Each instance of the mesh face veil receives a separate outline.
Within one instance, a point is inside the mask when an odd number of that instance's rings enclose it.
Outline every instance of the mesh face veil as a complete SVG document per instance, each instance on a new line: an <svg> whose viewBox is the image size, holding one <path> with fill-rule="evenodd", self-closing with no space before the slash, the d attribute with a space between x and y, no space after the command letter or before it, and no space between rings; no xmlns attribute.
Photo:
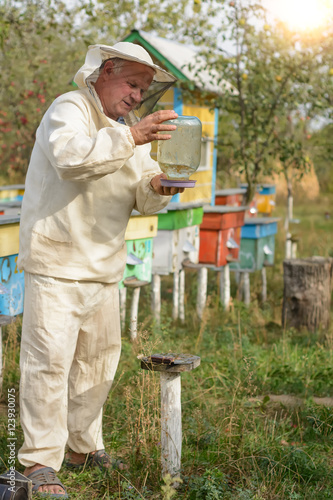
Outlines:
<svg viewBox="0 0 333 500"><path fill-rule="evenodd" d="M141 102L134 111L135 116L140 120L153 112L155 107L157 103L168 89L175 83L173 82L157 82L153 80L147 92L146 91Z"/></svg>

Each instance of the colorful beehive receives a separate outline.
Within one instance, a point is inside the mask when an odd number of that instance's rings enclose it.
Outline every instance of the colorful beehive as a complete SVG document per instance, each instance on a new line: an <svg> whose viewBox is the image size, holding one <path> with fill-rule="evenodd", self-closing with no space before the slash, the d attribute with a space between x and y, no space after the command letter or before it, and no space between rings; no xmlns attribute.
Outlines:
<svg viewBox="0 0 333 500"><path fill-rule="evenodd" d="M151 282L152 270L153 238L157 235L157 226L158 218L156 215L150 216L142 216L136 212L133 212L128 224L125 235L125 239L127 247L127 261L122 281L119 284L119 288L123 288L127 284L137 285Z"/></svg>
<svg viewBox="0 0 333 500"><path fill-rule="evenodd" d="M230 265L231 270L235 270L252 272L257 270L261 270L264 266L271 266L274 264L275 252L275 235L277 232L277 223L281 219L277 218L260 217L245 219L244 225L241 232L241 242L239 254L239 262L235 262Z"/></svg>
<svg viewBox="0 0 333 500"><path fill-rule="evenodd" d="M228 189L223 189L215 191L215 205L241 206L245 205L244 204L244 196L246 193L246 188L232 188Z"/></svg>
<svg viewBox="0 0 333 500"><path fill-rule="evenodd" d="M19 216L8 216L2 215L0 218L0 268L1 272L0 293L0 315L15 316L23 312L24 288L24 273L17 268L17 261L19 246L19 224L20 220Z"/></svg>
<svg viewBox="0 0 333 500"><path fill-rule="evenodd" d="M22 201L20 200L9 201L3 202L0 198L0 215L19 215L21 210Z"/></svg>
<svg viewBox="0 0 333 500"><path fill-rule="evenodd" d="M218 129L218 108L213 109L209 102L210 98L227 91L237 92L227 81L218 81L220 76L216 75L216 83L212 83L212 73L203 68L204 62L193 47L172 40L159 37L141 30L133 30L130 34L124 38L124 41L136 43L142 46L148 51L155 62L174 75L179 81L181 85L170 88L158 102L159 108L168 109L173 109L180 115L195 116L199 118L202 123L201 163L197 171L190 178L197 181L194 189L185 189L184 193L175 195L172 201L182 203L197 202L213 204L215 196L216 169L217 157L215 145ZM189 82L194 83L194 89L191 93L191 98L188 97L189 93L186 87ZM153 143L152 152L152 158L157 159L157 146ZM185 91L181 90L184 83Z"/></svg>
<svg viewBox="0 0 333 500"><path fill-rule="evenodd" d="M258 187L258 191L255 196L256 202L256 207L258 211L258 215L266 215L270 216L275 207L276 189L275 185L264 184Z"/></svg>
<svg viewBox="0 0 333 500"><path fill-rule="evenodd" d="M23 198L25 188L25 184L15 184L17 185L0 186L0 200L1 202L10 201L16 201L20 200L20 202Z"/></svg>
<svg viewBox="0 0 333 500"><path fill-rule="evenodd" d="M204 212L203 221L200 227L200 243L199 260L200 264L205 264L217 267L221 267L238 259L239 248L240 244L241 232L247 207L243 206L221 206L208 206L204 207Z"/></svg>
<svg viewBox="0 0 333 500"><path fill-rule="evenodd" d="M257 188L256 192L250 204L250 208L247 214L247 217L260 216L271 216L272 213L275 207L276 189L276 185L266 184L259 184ZM241 184L240 189L247 189L247 184Z"/></svg>
<svg viewBox="0 0 333 500"><path fill-rule="evenodd" d="M167 210L158 214L158 232L154 239L153 262L153 273L164 275L175 272L181 269L183 261L188 261L195 264L198 263L199 251L199 225L201 224L203 216L203 208L196 203L177 203L173 202L167 206Z"/></svg>

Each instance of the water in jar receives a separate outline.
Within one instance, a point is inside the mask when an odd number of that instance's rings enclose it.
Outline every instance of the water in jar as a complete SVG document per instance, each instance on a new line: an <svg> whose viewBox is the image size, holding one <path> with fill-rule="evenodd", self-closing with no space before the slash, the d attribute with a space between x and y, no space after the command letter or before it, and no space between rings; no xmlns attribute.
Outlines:
<svg viewBox="0 0 333 500"><path fill-rule="evenodd" d="M168 179L180 180L187 179L196 171L199 166L201 158L201 148L202 126L200 121L197 117L187 116L179 116L177 119L166 121L165 124L175 124L178 128L174 131L164 133L171 135L171 140L158 141L158 145L157 160L162 171L166 174Z"/></svg>

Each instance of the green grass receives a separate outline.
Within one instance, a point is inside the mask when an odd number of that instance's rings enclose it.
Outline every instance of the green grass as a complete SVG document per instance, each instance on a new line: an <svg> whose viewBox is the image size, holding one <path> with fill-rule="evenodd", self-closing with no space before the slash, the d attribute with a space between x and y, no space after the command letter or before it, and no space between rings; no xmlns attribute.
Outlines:
<svg viewBox="0 0 333 500"><path fill-rule="evenodd" d="M197 280L194 272L186 273L186 325L171 321L172 293L172 278L166 276L162 281L162 319L160 328L154 325L149 307L150 302L149 287L143 288L140 299L139 336L137 343L130 343L127 327L123 335L123 350L116 378L104 410L104 430L106 450L127 462L129 469L121 472L111 471L104 473L88 470L77 472L62 469L60 475L73 499L210 499L256 500L263 499L333 499L333 421L332 408L319 403L316 398L333 397L333 328L315 333L285 329L280 325L283 293L283 224L281 220L276 243L276 266L267 269L268 295L266 304L260 303L261 285L260 273L251 274L251 303L248 308L234 299L229 313L224 312L219 302L216 274L209 271L208 305L201 323L198 319L195 310ZM169 478L162 478L160 459L160 410L158 374L142 371L136 355L167 351L195 354L201 356L201 365L193 371L182 375L182 415L183 437L181 484L176 491ZM328 201L323 199L319 202L295 206L295 215L301 222L297 226L300 258L315 255L333 255L332 219L325 219ZM4 338L5 366L2 396L5 403L8 388L14 387L18 398L19 371L18 366L20 324L6 328ZM4 472L7 461L6 409L0 417L0 454L3 458L1 466ZM17 447L22 441L22 433L17 420ZM278 206L275 215L284 217L284 207ZM236 297L236 284L232 278L232 297ZM288 395L289 399L276 399L273 395Z"/></svg>

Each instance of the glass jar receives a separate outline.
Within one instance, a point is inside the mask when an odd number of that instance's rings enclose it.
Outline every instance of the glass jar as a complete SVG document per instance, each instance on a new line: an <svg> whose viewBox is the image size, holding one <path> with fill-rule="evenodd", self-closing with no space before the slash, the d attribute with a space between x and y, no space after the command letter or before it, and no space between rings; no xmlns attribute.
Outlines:
<svg viewBox="0 0 333 500"><path fill-rule="evenodd" d="M176 130L169 132L163 132L171 135L171 139L158 141L157 160L161 169L167 176L168 180L186 180L196 171L200 164L201 158L201 148L202 126L201 122L197 117L191 116L179 116L178 118L163 122L166 124L173 124L177 126Z"/></svg>

